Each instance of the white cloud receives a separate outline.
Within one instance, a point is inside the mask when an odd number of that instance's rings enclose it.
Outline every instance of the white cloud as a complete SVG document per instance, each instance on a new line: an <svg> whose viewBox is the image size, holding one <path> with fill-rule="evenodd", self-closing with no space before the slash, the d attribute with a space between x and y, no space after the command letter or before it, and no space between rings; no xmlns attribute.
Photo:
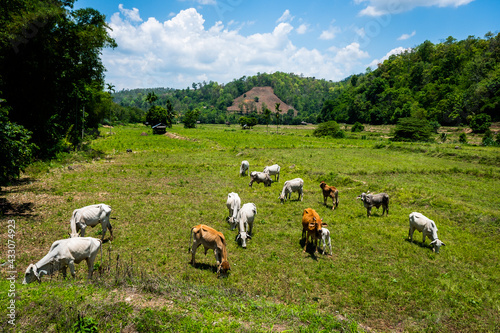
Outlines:
<svg viewBox="0 0 500 333"><path fill-rule="evenodd" d="M121 10L113 15L108 23L111 29L110 36L116 40L118 47L114 49L104 49L103 54L103 62L108 71L105 80L115 85L117 89L130 88L164 87L183 88L201 80L226 83L245 75L254 75L258 72L272 73L276 71L290 72L312 77L324 78L330 80L340 80L351 74L350 69L368 56L367 52L360 49L359 44L354 43L345 47L324 52L314 49L300 48L293 44L291 39L294 28L289 22L279 22L271 31L244 36L238 29L233 29L219 21L206 28L204 18L196 9L191 8L181 11L168 20L161 22L151 17L137 25L138 11L136 17L128 15L129 11ZM297 33L304 32L307 27L298 26ZM341 29L333 28L333 34Z"/></svg>
<svg viewBox="0 0 500 333"><path fill-rule="evenodd" d="M329 27L329 29L327 30L322 31L321 35L320 35L319 39L324 40L331 40L335 38L335 36L342 30L338 27Z"/></svg>
<svg viewBox="0 0 500 333"><path fill-rule="evenodd" d="M290 12L287 8L280 18L276 21L277 23L284 22L289 22L293 20L294 18L290 13Z"/></svg>
<svg viewBox="0 0 500 333"><path fill-rule="evenodd" d="M403 53L412 49L409 48L398 47L389 51L385 56L380 59L375 59L367 66L375 69L379 63L382 63L390 57L391 55L395 55Z"/></svg>
<svg viewBox="0 0 500 333"><path fill-rule="evenodd" d="M126 10L123 6L123 4L119 4L119 9L122 14L131 21L134 22L141 22L142 20L139 14L139 10L136 8L131 9L133 10L127 9Z"/></svg>
<svg viewBox="0 0 500 333"><path fill-rule="evenodd" d="M416 35L416 31L414 31L410 34L404 34L397 38L397 40L406 40Z"/></svg>
<svg viewBox="0 0 500 333"><path fill-rule="evenodd" d="M411 10L417 7L429 7L433 6L442 7L458 7L467 4L475 0L355 0L355 4L369 3L366 7L359 12L359 16L372 16L374 17L389 14L395 14Z"/></svg>
<svg viewBox="0 0 500 333"><path fill-rule="evenodd" d="M297 33L300 34L304 34L308 31L309 27L309 25L305 24L301 24L296 30Z"/></svg>

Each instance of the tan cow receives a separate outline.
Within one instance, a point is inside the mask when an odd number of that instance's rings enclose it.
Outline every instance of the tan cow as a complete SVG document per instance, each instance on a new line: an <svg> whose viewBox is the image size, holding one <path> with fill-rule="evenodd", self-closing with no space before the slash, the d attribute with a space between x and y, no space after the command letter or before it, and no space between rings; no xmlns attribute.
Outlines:
<svg viewBox="0 0 500 333"><path fill-rule="evenodd" d="M332 200L332 210L334 210L338 205L338 190L333 186L331 186L327 185L323 180L320 184L320 186L322 190L324 200L324 204L326 207L327 203L327 199L330 197Z"/></svg>
<svg viewBox="0 0 500 333"><path fill-rule="evenodd" d="M322 238L322 226L327 226L327 224L322 222L322 220L314 209L308 208L303 211L302 222L303 229L302 236L303 240L305 236L305 241L304 252L306 252L307 245L310 238L312 244L313 242L315 249L315 254L317 251L318 240Z"/></svg>
<svg viewBox="0 0 500 333"><path fill-rule="evenodd" d="M217 264L217 274L220 275L221 271L224 274L231 270L227 258L226 240L223 234L212 228L202 224L200 224L191 228L190 244L192 240L192 250L190 246L188 252L192 253L191 265L195 266L195 256L197 247L203 244L205 251L205 256L208 250L213 248Z"/></svg>

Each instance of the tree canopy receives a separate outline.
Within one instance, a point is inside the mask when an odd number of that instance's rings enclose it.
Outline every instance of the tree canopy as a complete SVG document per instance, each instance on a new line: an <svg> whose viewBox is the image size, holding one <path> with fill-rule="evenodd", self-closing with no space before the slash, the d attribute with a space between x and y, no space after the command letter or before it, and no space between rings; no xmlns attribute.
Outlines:
<svg viewBox="0 0 500 333"><path fill-rule="evenodd" d="M102 49L106 47L115 47L116 43L108 34L104 15L91 8L73 9L74 0L55 1L29 0L11 0L2 4L0 11L0 90L10 110L8 117L10 121L20 125L32 132L32 141L40 148L37 154L41 157L49 157L64 148L60 140L66 140L75 145L80 142L83 127L87 133L97 128L98 124L109 112L111 105L110 94L104 91L104 68L100 58Z"/></svg>

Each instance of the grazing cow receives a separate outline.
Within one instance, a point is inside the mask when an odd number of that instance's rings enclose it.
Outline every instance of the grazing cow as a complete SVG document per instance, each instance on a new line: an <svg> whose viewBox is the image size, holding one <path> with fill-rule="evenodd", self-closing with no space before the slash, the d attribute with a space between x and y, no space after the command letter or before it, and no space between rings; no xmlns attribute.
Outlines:
<svg viewBox="0 0 500 333"><path fill-rule="evenodd" d="M240 241L243 248L246 248L246 240L252 238L253 228L253 224L256 213L257 215L256 205L253 203L245 203L241 208L238 213L236 220L238 225L238 234L235 239L236 242Z"/></svg>
<svg viewBox="0 0 500 333"><path fill-rule="evenodd" d="M325 254L325 246L326 244L329 248L329 254L332 255L331 241L330 232L327 228L321 228L321 235L323 251L323 254Z"/></svg>
<svg viewBox="0 0 500 333"><path fill-rule="evenodd" d="M240 176L245 176L246 172L247 173L249 169L249 162L245 160L241 162L240 171Z"/></svg>
<svg viewBox="0 0 500 333"><path fill-rule="evenodd" d="M446 245L438 239L437 233L438 229L434 222L426 217L422 214L417 212L412 212L409 216L409 225L410 223L409 231L409 235L408 237L412 243L413 234L415 230L422 232L423 236L422 244L426 243L425 242L425 238L427 237L431 240L430 244L434 252L439 253L440 247Z"/></svg>
<svg viewBox="0 0 500 333"><path fill-rule="evenodd" d="M205 256L207 253L208 249L213 249L217 265L217 275L219 276L221 272L224 274L230 270L230 266L228 262L226 244L225 238L223 234L212 228L202 224L200 224L191 228L190 243L190 247L188 251L192 253L191 265L195 266L195 258L196 250L199 245L203 245L205 250ZM191 247L191 240L192 242L192 250Z"/></svg>
<svg viewBox="0 0 500 333"><path fill-rule="evenodd" d="M109 220L110 220L111 207L108 205L102 203L100 204L92 205L77 209L74 210L70 221L71 232L70 237L78 237L78 231L80 231L80 236L83 237L85 236L85 230L87 226L95 227L99 223L101 223L102 229L102 240L104 240L105 233L109 228L110 236L110 240L114 239L113 238L112 227Z"/></svg>
<svg viewBox="0 0 500 333"><path fill-rule="evenodd" d="M315 253L317 253L317 245L318 241L322 236L322 226L327 226L327 224L323 223L322 220L314 209L308 208L303 211L302 222L303 229L302 234L302 240L305 236L305 241L304 252L306 251L307 245L310 238L313 245L314 243Z"/></svg>
<svg viewBox="0 0 500 333"><path fill-rule="evenodd" d="M265 186L271 186L272 181L269 175L269 174L261 172L256 171L252 171L250 175L251 179L249 186L252 187L253 182L262 183L264 183Z"/></svg>
<svg viewBox="0 0 500 333"><path fill-rule="evenodd" d="M69 266L72 277L75 278L75 268L74 263L78 264L85 259L88 267L88 279L92 278L94 262L100 248L101 248L101 259L102 255L101 240L89 237L78 237L59 240L55 241L51 246L48 254L35 264L30 264L26 270L23 284L28 284L36 280L40 283L42 275L51 275L57 271L62 271L64 277L66 277L66 271Z"/></svg>
<svg viewBox="0 0 500 333"><path fill-rule="evenodd" d="M275 164L271 166L266 166L263 171L265 173L266 173L271 176L271 175L275 175L275 181L279 181L280 173L280 166L277 164Z"/></svg>
<svg viewBox="0 0 500 333"><path fill-rule="evenodd" d="M382 217L385 211L386 213L387 211L386 215L388 215L389 209L389 196L385 193L375 194L363 193L357 197L357 199L361 199L363 202L364 206L367 210L367 215L369 218L371 214L371 210L374 206L378 209L381 205L383 208Z"/></svg>
<svg viewBox="0 0 500 333"><path fill-rule="evenodd" d="M327 203L327 199L330 197L332 200L332 210L334 210L338 205L338 190L333 186L331 186L327 185L323 180L320 184L320 186L322 190L324 200L324 204L326 207Z"/></svg>
<svg viewBox="0 0 500 333"><path fill-rule="evenodd" d="M287 199L291 199L291 194L294 192L298 192L298 200L302 201L303 197L303 187L304 181L300 178L296 178L291 180L285 181L282 191L279 197L279 200L280 198L282 205Z"/></svg>
<svg viewBox="0 0 500 333"><path fill-rule="evenodd" d="M233 231L236 226L236 217L240 208L241 204L241 200L238 194L233 192L232 192L228 194L226 205L229 211L229 215L228 222L230 225Z"/></svg>

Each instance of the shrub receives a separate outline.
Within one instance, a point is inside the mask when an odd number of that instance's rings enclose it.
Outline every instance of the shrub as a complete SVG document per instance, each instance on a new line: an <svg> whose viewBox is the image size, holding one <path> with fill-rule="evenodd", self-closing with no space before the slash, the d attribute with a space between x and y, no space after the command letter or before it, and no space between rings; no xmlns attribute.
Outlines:
<svg viewBox="0 0 500 333"><path fill-rule="evenodd" d="M196 124L200 114L200 112L198 109L194 109L186 112L183 118L184 128L195 128L196 126Z"/></svg>
<svg viewBox="0 0 500 333"><path fill-rule="evenodd" d="M429 122L429 124L431 127L433 131L433 132L437 134L439 129L441 126L438 121L434 120L433 120Z"/></svg>
<svg viewBox="0 0 500 333"><path fill-rule="evenodd" d="M447 139L447 134L444 132L440 134L440 141L444 143Z"/></svg>
<svg viewBox="0 0 500 333"><path fill-rule="evenodd" d="M485 132L491 125L491 118L488 114L482 113L472 117L472 118L469 125L473 132L476 133L485 133Z"/></svg>
<svg viewBox="0 0 500 333"><path fill-rule="evenodd" d="M484 133L484 135L482 139L482 145L485 146L495 146L496 144L494 140L493 141L493 136L491 130L488 128Z"/></svg>
<svg viewBox="0 0 500 333"><path fill-rule="evenodd" d="M255 117L247 117L241 116L243 117L240 117L238 122L243 129L247 128L251 128L256 125L257 125L258 121Z"/></svg>
<svg viewBox="0 0 500 333"><path fill-rule="evenodd" d="M467 137L466 133L461 133L459 136L459 142L463 144L467 144Z"/></svg>
<svg viewBox="0 0 500 333"><path fill-rule="evenodd" d="M341 138L345 137L345 133L341 130L339 125L337 122L333 121L327 121L329 122L320 123L315 130L314 129L313 135L317 137L331 136L335 138Z"/></svg>
<svg viewBox="0 0 500 333"><path fill-rule="evenodd" d="M356 122L351 129L351 132L359 132L364 131L364 124L363 126L360 122Z"/></svg>
<svg viewBox="0 0 500 333"><path fill-rule="evenodd" d="M390 139L393 141L430 141L430 137L432 132L432 128L427 120L409 117L410 118L401 118L399 119L394 131L394 137Z"/></svg>

